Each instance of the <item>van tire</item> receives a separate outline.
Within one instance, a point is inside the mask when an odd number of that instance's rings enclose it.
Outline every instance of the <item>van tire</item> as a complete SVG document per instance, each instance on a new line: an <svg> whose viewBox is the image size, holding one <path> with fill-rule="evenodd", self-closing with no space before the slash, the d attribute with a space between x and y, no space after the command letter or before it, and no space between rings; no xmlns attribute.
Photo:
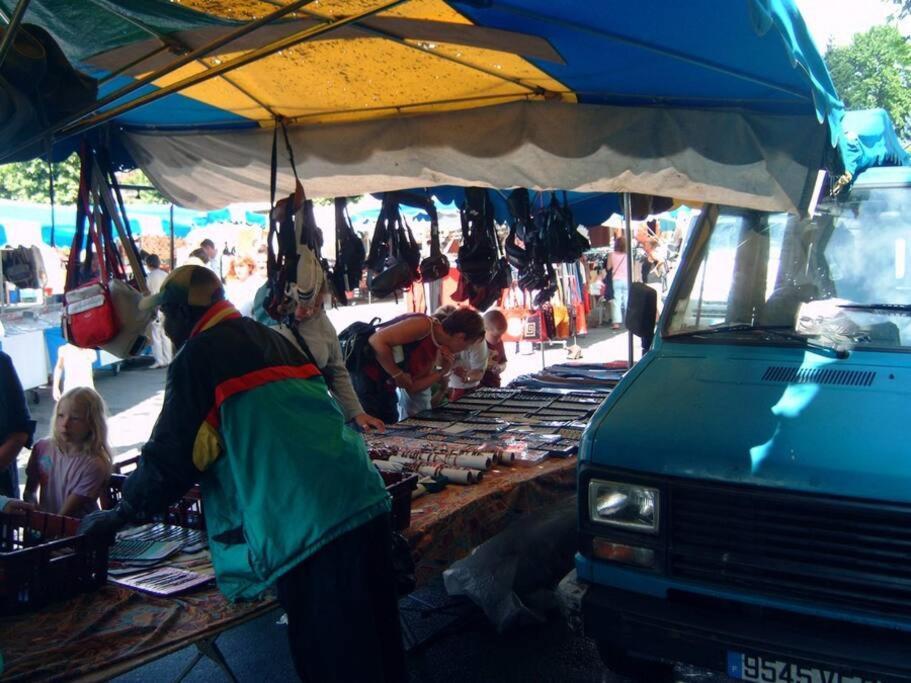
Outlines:
<svg viewBox="0 0 911 683"><path fill-rule="evenodd" d="M650 683L674 683L674 665L666 662L632 656L622 648L604 641L597 641L597 647L603 664L612 672L637 682Z"/></svg>

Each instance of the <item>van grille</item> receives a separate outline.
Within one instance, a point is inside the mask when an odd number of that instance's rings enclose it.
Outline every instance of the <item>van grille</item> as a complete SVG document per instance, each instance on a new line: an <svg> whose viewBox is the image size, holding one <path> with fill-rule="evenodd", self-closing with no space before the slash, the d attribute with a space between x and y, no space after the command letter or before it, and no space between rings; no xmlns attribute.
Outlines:
<svg viewBox="0 0 911 683"><path fill-rule="evenodd" d="M871 386L876 375L874 371L840 370L825 368L810 368L782 366L769 366L761 377L762 381L798 384L804 383L857 386Z"/></svg>
<svg viewBox="0 0 911 683"><path fill-rule="evenodd" d="M673 484L669 490L670 520L669 567L672 576L769 595L870 612L911 617L911 508L875 506L807 495L774 493L756 489Z"/></svg>

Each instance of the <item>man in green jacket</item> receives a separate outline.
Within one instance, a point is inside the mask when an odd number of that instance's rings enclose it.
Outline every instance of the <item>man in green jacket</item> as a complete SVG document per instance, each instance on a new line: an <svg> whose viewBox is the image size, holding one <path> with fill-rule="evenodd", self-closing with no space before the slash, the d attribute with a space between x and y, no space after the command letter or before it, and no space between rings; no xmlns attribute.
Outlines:
<svg viewBox="0 0 911 683"><path fill-rule="evenodd" d="M388 495L359 434L345 424L344 416L329 395L318 369L281 335L238 313L226 299L219 278L203 266L189 265L175 269L163 283L159 293L143 300L141 308L160 306L165 317L164 328L178 352L169 366L163 408L135 472L125 482L122 501L112 510L87 515L79 530L89 534L110 534L128 522L144 520L168 507L198 481L201 487L209 543L218 586L230 600L255 597L274 583L280 602L288 614L291 651L298 674L305 681L398 681L406 678L392 567Z"/></svg>

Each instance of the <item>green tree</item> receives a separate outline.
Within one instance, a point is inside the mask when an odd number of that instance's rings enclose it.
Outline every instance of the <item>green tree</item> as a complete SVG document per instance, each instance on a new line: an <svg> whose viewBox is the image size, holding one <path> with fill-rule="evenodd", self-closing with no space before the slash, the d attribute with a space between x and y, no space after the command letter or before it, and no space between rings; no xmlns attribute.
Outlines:
<svg viewBox="0 0 911 683"><path fill-rule="evenodd" d="M49 178L50 174L47 162L39 159L35 159L27 162L13 163L0 166L0 199L46 203L50 202ZM61 204L75 204L79 184L80 164L78 155L74 153L64 161L54 164L55 202ZM156 190L143 190L138 191L134 190L123 190L124 203L170 203ZM137 186L150 186L150 182L141 170L136 169L128 172L118 173L118 181L122 184Z"/></svg>
<svg viewBox="0 0 911 683"><path fill-rule="evenodd" d="M893 3L899 6L899 16L902 17L911 16L911 0L893 0Z"/></svg>
<svg viewBox="0 0 911 683"><path fill-rule="evenodd" d="M0 166L0 199L37 202L44 203L49 202L49 168L47 162L39 159L35 159L27 162L13 163ZM78 155L74 154L67 159L54 165L55 202L62 204L74 203L78 192L80 165Z"/></svg>
<svg viewBox="0 0 911 683"><path fill-rule="evenodd" d="M911 45L894 25L873 26L868 32L855 34L851 44L843 47L830 46L826 54L826 61L837 91L848 109L863 109L881 107L888 111L900 136L906 140L911 139ZM911 0L904 0L908 5Z"/></svg>

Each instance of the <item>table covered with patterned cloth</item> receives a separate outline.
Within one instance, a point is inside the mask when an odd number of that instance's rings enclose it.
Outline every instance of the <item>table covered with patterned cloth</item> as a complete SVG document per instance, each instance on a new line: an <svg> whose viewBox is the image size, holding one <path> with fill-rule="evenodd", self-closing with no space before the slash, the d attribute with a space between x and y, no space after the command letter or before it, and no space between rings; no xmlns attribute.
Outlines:
<svg viewBox="0 0 911 683"><path fill-rule="evenodd" d="M0 616L0 654L4 661L0 680L55 680L80 678L104 680L191 645L213 641L218 634L261 615L277 606L271 597L257 602L230 604L213 586L175 598L158 598L110 585L96 591L19 616ZM575 458L549 461L534 467L502 467L490 472L480 484L469 486L450 486L441 492L414 499L410 528L405 531L416 559L418 584L427 582L456 560L467 555L473 547L495 535L519 514L533 511L571 494L575 487Z"/></svg>
<svg viewBox="0 0 911 683"><path fill-rule="evenodd" d="M231 605L214 587L172 598L157 598L109 584L99 590L16 617L0 617L0 651L3 657L4 667L0 680L55 680L81 678L104 680L218 634L267 612L277 606L273 599Z"/></svg>

